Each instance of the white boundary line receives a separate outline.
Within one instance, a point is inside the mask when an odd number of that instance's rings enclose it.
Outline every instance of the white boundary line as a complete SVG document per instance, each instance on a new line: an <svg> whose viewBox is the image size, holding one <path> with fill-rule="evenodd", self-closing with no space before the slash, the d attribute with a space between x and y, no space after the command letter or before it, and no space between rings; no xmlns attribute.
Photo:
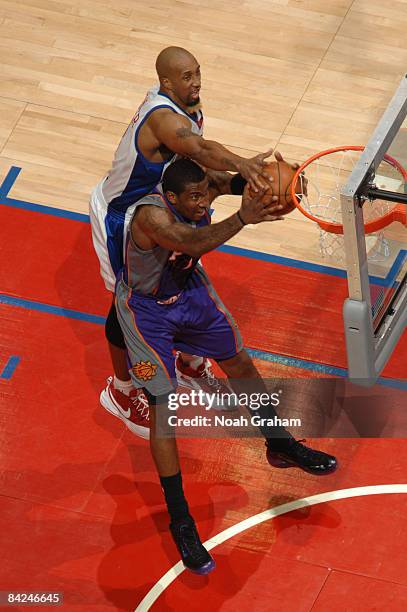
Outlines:
<svg viewBox="0 0 407 612"><path fill-rule="evenodd" d="M252 527L268 520L301 508L315 505L330 501L369 495L403 493L407 493L407 484L388 484L384 485L376 485L352 488L332 491L311 496L300 499L274 507L246 519L212 537L204 543L205 547L210 550L238 534ZM165 590L185 569L184 565L179 561L159 579L146 595L137 607L135 612L147 612L159 597Z"/></svg>

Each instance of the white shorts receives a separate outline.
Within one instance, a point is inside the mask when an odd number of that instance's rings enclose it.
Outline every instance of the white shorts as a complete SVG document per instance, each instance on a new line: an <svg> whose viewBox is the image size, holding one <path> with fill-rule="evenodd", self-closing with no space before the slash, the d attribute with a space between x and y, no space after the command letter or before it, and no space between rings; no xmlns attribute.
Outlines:
<svg viewBox="0 0 407 612"><path fill-rule="evenodd" d="M104 179L97 184L91 194L89 210L93 244L100 263L100 272L106 287L109 291L114 292L116 280L116 275L112 265L112 252L109 253L106 220L108 216L108 206L103 195L102 187ZM116 253L116 274L118 270L118 258L123 266L127 230L134 210L134 205L131 205L123 215L123 219L122 223L119 227L123 246L120 253ZM117 235L116 248L120 241L120 235Z"/></svg>

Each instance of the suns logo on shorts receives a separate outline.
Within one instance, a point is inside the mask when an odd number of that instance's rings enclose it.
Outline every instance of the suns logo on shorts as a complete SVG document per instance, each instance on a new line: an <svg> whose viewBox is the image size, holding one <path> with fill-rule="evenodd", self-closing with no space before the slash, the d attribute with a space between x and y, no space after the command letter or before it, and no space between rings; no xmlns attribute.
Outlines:
<svg viewBox="0 0 407 612"><path fill-rule="evenodd" d="M135 364L132 368L135 376L140 379L144 381L148 381L152 379L156 375L157 365L153 364L149 361L140 361Z"/></svg>

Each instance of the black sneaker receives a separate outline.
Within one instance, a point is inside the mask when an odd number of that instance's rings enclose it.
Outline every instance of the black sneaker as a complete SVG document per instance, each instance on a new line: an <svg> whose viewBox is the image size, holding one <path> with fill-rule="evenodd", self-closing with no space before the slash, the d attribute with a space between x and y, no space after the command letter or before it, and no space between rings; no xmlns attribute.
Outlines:
<svg viewBox="0 0 407 612"><path fill-rule="evenodd" d="M170 529L174 540L180 553L184 566L191 571L197 574L204 575L209 573L214 569L216 564L214 560L202 544L197 531L193 519L187 519L184 521L170 524Z"/></svg>
<svg viewBox="0 0 407 612"><path fill-rule="evenodd" d="M337 461L335 457L323 452L314 450L301 443L305 440L296 441L294 438L289 438L282 448L280 441L274 443L274 450L272 440L266 442L267 451L266 456L270 465L281 468L294 467L298 467L309 473L319 475L329 474L336 470L337 466Z"/></svg>

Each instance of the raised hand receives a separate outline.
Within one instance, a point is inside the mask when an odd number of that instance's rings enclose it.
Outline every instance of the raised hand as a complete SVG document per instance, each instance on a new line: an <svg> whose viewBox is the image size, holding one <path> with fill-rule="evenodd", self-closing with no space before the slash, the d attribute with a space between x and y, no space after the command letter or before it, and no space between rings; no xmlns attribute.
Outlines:
<svg viewBox="0 0 407 612"><path fill-rule="evenodd" d="M257 193L252 194L249 185L246 185L243 195L241 207L239 212L240 216L245 224L255 224L266 221L282 220L285 218L278 214L283 207L284 206L277 204L278 198L267 192L269 185L265 188L260 189Z"/></svg>
<svg viewBox="0 0 407 612"><path fill-rule="evenodd" d="M238 165L238 170L243 177L247 180L253 191L257 192L258 190L265 189L270 186L270 184L273 180L264 170L265 165L269 162L265 161L273 152L273 148L268 151L257 155L251 158L241 160Z"/></svg>

